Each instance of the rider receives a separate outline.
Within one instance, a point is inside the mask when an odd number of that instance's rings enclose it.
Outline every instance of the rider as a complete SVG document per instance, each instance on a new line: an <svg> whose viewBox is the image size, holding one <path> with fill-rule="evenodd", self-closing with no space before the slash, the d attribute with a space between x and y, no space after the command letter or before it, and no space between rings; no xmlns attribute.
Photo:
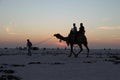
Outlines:
<svg viewBox="0 0 120 80"><path fill-rule="evenodd" d="M78 32L83 35L85 34L85 30L83 24L84 23L80 23L80 27Z"/></svg>
<svg viewBox="0 0 120 80"><path fill-rule="evenodd" d="M71 30L70 34L76 35L77 31L77 28L75 23L73 23L73 28Z"/></svg>
<svg viewBox="0 0 120 80"><path fill-rule="evenodd" d="M75 40L77 33L77 28L75 23L73 23L73 27L70 31L70 34L68 36L68 40L72 39L71 38ZM68 43L67 43L68 45L70 44Z"/></svg>

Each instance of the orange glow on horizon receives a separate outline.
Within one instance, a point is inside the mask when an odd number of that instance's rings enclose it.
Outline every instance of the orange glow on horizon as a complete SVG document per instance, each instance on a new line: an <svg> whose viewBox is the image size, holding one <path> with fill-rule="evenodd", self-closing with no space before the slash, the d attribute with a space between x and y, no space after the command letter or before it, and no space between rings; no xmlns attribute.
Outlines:
<svg viewBox="0 0 120 80"><path fill-rule="evenodd" d="M67 46L65 42L56 42L55 44L58 46L65 47L63 46Z"/></svg>

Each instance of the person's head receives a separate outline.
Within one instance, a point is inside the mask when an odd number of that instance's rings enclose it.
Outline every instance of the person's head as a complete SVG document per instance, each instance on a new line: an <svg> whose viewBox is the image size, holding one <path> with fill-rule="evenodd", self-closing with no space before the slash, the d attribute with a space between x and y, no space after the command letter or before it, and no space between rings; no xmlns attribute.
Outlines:
<svg viewBox="0 0 120 80"><path fill-rule="evenodd" d="M80 26L83 26L83 23L80 23Z"/></svg>
<svg viewBox="0 0 120 80"><path fill-rule="evenodd" d="M73 26L76 26L75 22L74 24L73 22Z"/></svg>
<svg viewBox="0 0 120 80"><path fill-rule="evenodd" d="M31 40L27 39L28 42Z"/></svg>

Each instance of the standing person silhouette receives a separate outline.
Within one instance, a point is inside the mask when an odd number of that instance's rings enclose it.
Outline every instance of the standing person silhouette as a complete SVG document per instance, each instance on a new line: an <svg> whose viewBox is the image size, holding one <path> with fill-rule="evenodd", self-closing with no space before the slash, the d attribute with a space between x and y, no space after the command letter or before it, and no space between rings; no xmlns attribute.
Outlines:
<svg viewBox="0 0 120 80"><path fill-rule="evenodd" d="M83 24L84 23L80 23L79 33L83 35L85 34L85 30Z"/></svg>
<svg viewBox="0 0 120 80"><path fill-rule="evenodd" d="M28 38L27 40L27 45L28 55L31 56L32 55L31 52L32 44Z"/></svg>

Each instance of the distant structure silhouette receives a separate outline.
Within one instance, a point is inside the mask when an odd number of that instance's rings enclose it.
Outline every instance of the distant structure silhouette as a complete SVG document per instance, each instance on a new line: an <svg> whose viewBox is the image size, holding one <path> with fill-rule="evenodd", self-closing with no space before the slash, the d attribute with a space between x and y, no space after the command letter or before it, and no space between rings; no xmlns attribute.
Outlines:
<svg viewBox="0 0 120 80"><path fill-rule="evenodd" d="M30 40L28 39L27 38L27 43L28 55L31 56L32 55L31 52L32 44Z"/></svg>

